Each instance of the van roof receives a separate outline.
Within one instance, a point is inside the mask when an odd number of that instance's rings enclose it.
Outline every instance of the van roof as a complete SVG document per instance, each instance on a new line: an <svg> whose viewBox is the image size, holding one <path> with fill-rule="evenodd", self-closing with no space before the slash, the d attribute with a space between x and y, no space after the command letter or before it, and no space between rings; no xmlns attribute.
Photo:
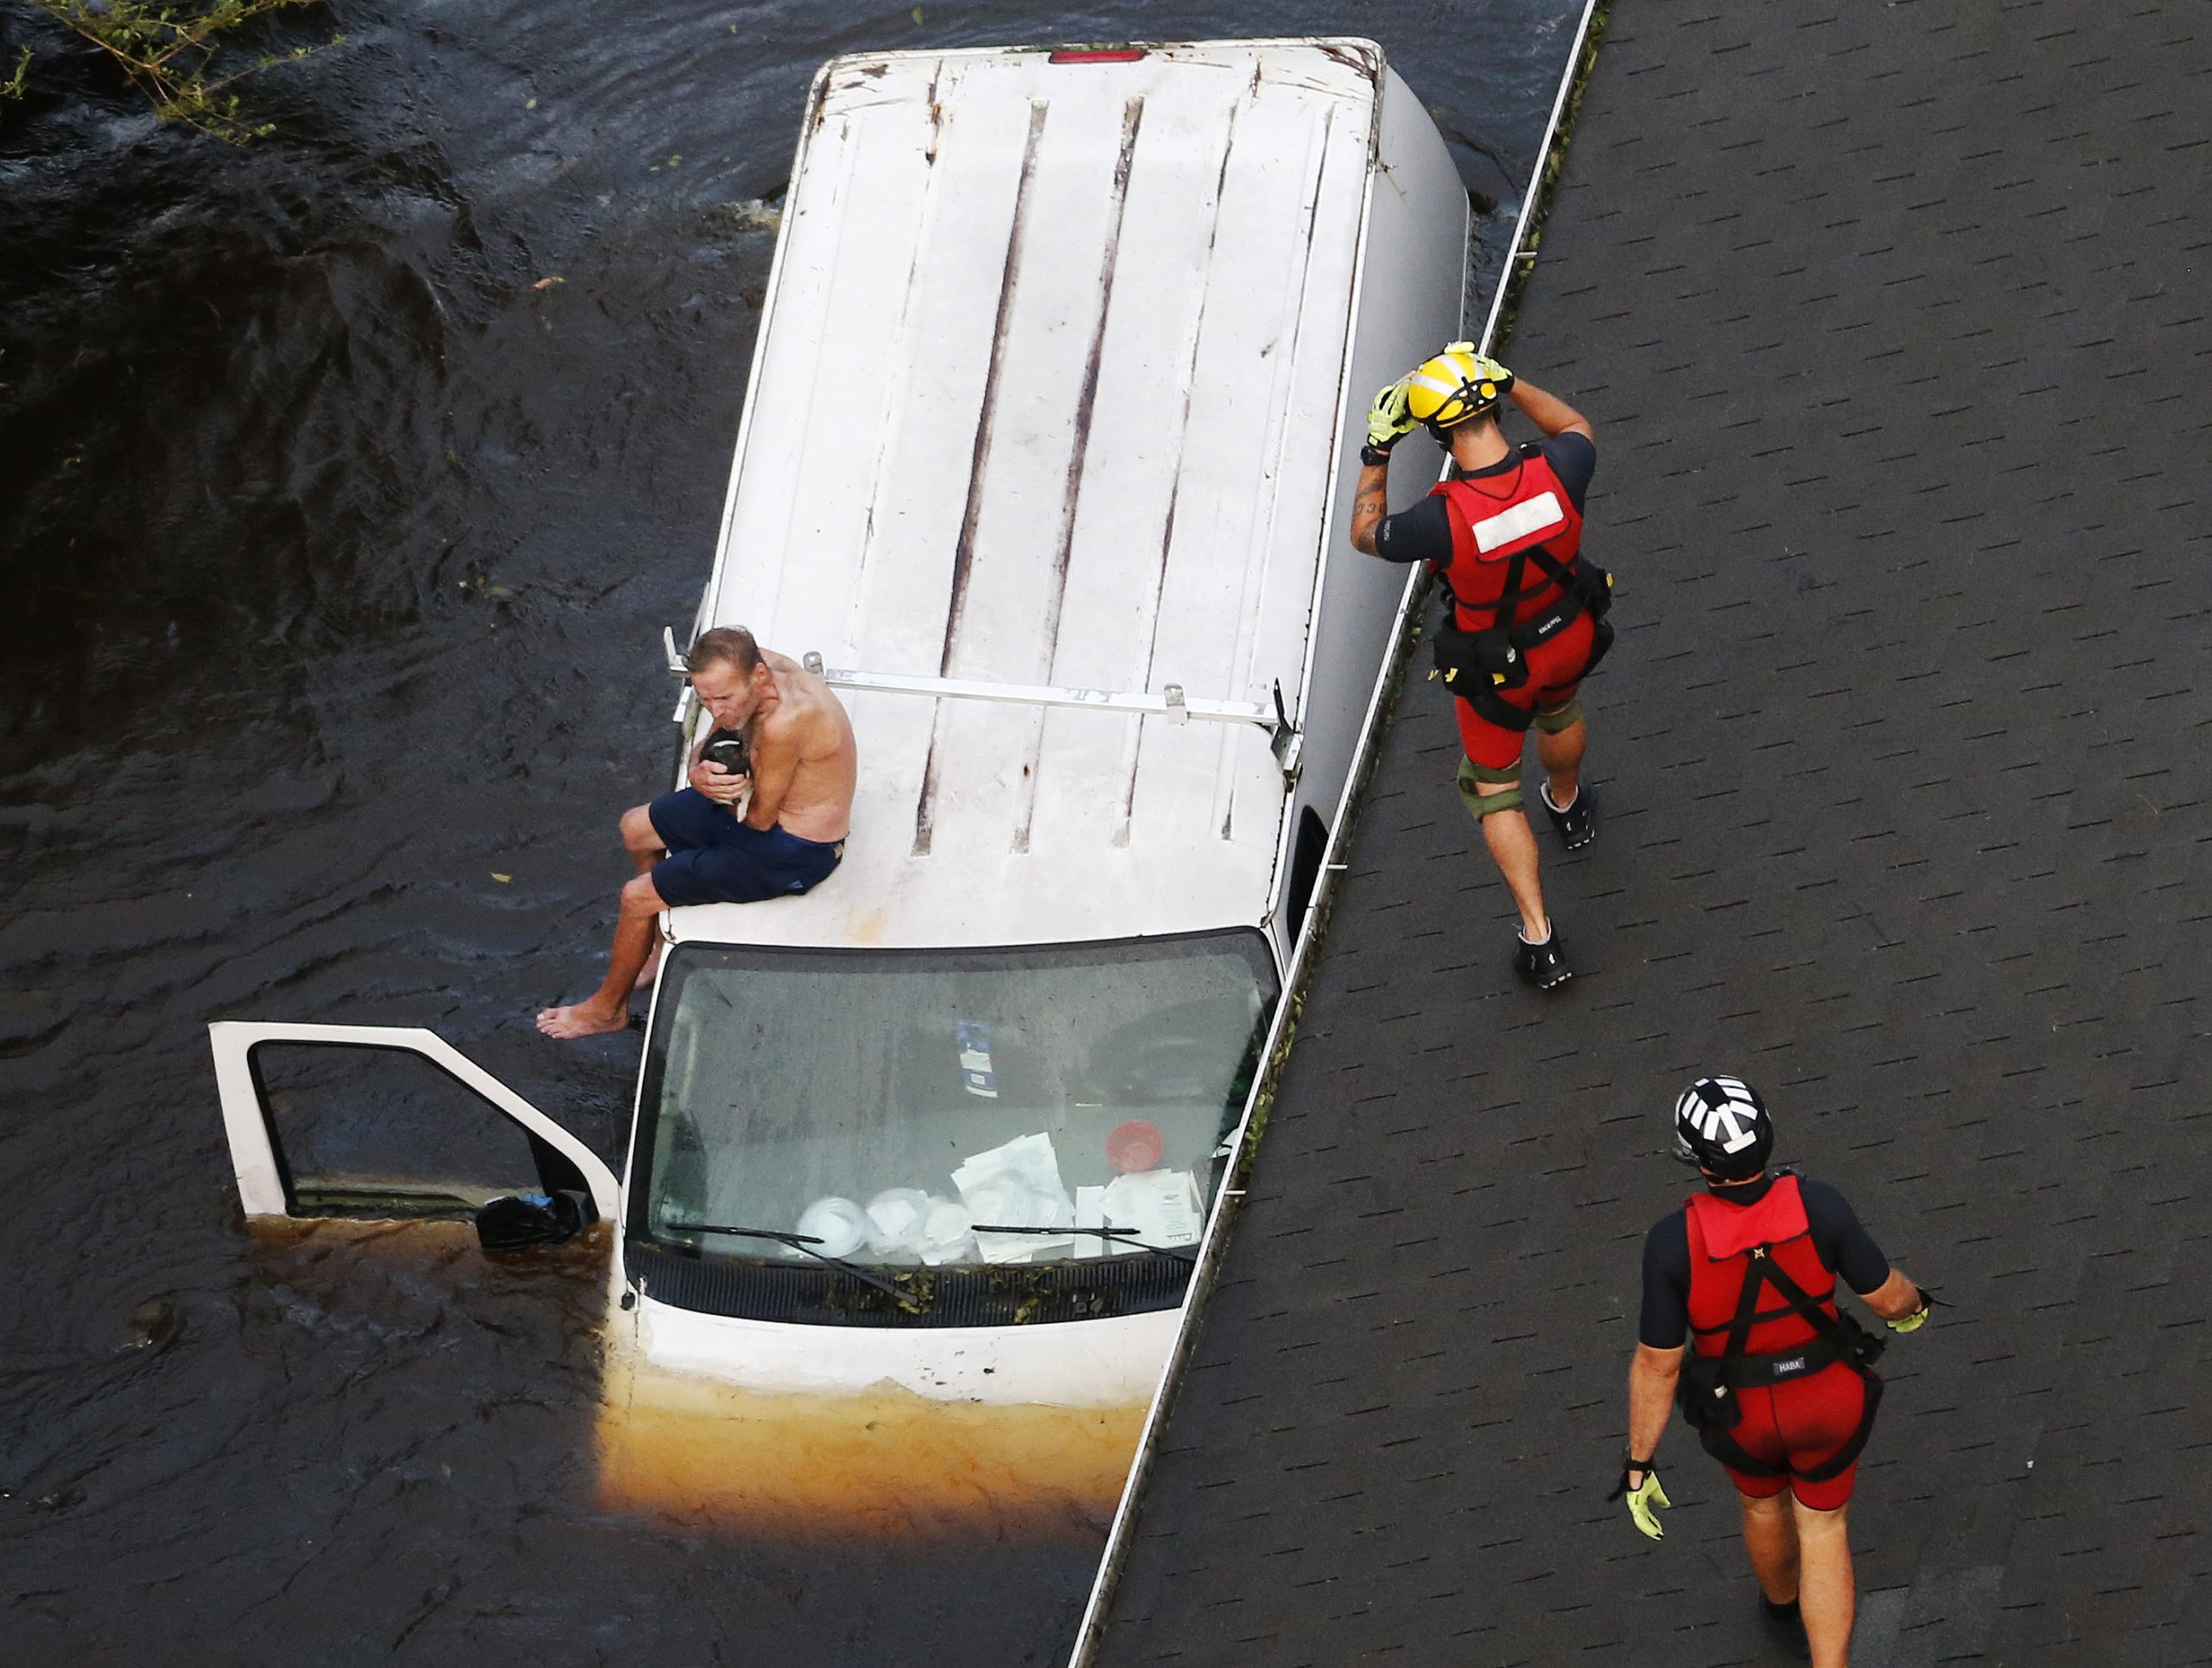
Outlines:
<svg viewBox="0 0 2212 1668"><path fill-rule="evenodd" d="M1363 40L1311 40L1156 46L1134 60L1005 49L844 56L816 78L776 256L714 574L698 625L745 624L766 647L868 672L1189 696L1300 710L1338 435L1383 54ZM844 865L807 898L674 911L678 937L794 945L982 945L1116 938L1259 922L1268 911L1288 799L1265 729L850 690L860 780Z"/></svg>

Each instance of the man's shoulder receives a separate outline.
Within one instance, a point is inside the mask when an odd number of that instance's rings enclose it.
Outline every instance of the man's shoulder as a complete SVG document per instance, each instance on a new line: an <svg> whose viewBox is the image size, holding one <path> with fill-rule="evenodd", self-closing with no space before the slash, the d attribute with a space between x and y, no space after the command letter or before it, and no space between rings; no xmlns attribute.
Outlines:
<svg viewBox="0 0 2212 1668"><path fill-rule="evenodd" d="M1569 494L1579 510L1594 474L1598 456L1593 441L1579 432L1569 431L1553 436L1540 442L1523 442L1523 456L1541 456Z"/></svg>
<svg viewBox="0 0 2212 1668"><path fill-rule="evenodd" d="M1598 452L1593 439L1579 432L1568 430L1537 442L1523 442L1521 448L1523 456L1541 456L1558 474L1586 477L1593 471Z"/></svg>
<svg viewBox="0 0 2212 1668"><path fill-rule="evenodd" d="M835 690L817 675L801 670L786 679L787 697L766 720L779 737L813 748L840 744L849 728L848 715Z"/></svg>
<svg viewBox="0 0 2212 1668"><path fill-rule="evenodd" d="M1795 1175L1800 1196L1808 1213L1839 1213L1846 1216L1856 1215L1848 1201L1840 1189L1827 1181L1801 1175Z"/></svg>
<svg viewBox="0 0 2212 1668"><path fill-rule="evenodd" d="M835 699L824 683L803 671L782 677L783 697L759 716L758 726L760 732L788 739L805 735L823 723L827 710Z"/></svg>
<svg viewBox="0 0 2212 1668"><path fill-rule="evenodd" d="M1452 554L1452 534L1444 497L1431 492L1398 512L1384 517L1376 530L1376 555L1385 560L1408 563L1422 561L1449 562Z"/></svg>
<svg viewBox="0 0 2212 1668"><path fill-rule="evenodd" d="M1690 1253L1687 1207L1681 1206L1654 1223L1645 1236L1642 1259L1645 1281L1679 1284L1689 1276Z"/></svg>

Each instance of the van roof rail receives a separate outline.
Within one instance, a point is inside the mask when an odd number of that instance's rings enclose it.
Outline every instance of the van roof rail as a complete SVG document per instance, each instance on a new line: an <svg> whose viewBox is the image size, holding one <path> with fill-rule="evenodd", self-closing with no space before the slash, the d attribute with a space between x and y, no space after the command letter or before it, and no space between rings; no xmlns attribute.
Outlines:
<svg viewBox="0 0 2212 1668"><path fill-rule="evenodd" d="M1271 748L1289 784L1294 785L1299 771L1303 737L1287 716L1280 683L1274 686L1272 705L1190 697L1180 683L1166 683L1159 693L1026 684L829 667L819 652L809 650L801 658L804 667L834 688L1036 706L1101 710L1160 717L1179 727L1192 721L1249 723L1269 732ZM676 648L672 631L664 627L664 643L670 672L683 675L683 659Z"/></svg>
<svg viewBox="0 0 2212 1668"><path fill-rule="evenodd" d="M1195 721L1252 724L1269 733L1271 748L1289 784L1296 782L1302 738L1285 713L1280 684L1274 686L1273 708L1262 703L1190 697L1180 683L1166 683L1159 692L1024 684L829 667L818 652L809 651L801 658L804 666L834 688L1054 708L1084 709L1160 717L1179 726Z"/></svg>

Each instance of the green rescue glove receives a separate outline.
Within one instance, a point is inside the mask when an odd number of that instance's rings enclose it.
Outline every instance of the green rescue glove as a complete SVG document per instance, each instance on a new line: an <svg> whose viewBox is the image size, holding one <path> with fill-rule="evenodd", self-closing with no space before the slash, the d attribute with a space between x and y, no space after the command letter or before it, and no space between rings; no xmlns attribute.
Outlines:
<svg viewBox="0 0 2212 1668"><path fill-rule="evenodd" d="M1475 358L1478 368L1484 376L1494 381L1510 380L1513 374L1499 362L1483 354L1477 342L1464 340L1449 343L1440 351L1444 353L1465 353Z"/></svg>
<svg viewBox="0 0 2212 1668"><path fill-rule="evenodd" d="M1632 1520L1639 1531L1653 1540L1663 1539L1664 1531L1656 1515L1656 1509L1671 1509L1671 1502L1662 1487L1657 1472L1649 1462L1640 1464L1632 1461L1624 1466L1620 1480L1608 1499L1625 1498ZM1643 1483L1631 1489L1627 1483L1630 1472L1643 1472Z"/></svg>
<svg viewBox="0 0 2212 1668"><path fill-rule="evenodd" d="M1420 425L1408 411L1408 380L1404 378L1378 392L1368 419L1368 446L1374 451L1387 453L1400 439Z"/></svg>

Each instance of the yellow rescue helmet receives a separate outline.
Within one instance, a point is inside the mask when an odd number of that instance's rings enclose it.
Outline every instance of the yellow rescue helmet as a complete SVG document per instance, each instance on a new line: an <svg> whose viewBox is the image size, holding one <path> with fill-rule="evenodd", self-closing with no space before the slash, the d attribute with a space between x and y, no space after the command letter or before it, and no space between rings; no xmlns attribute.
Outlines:
<svg viewBox="0 0 2212 1668"><path fill-rule="evenodd" d="M1416 368L1408 378L1408 412L1438 435L1465 422L1491 413L1513 385L1513 373L1497 362L1475 351L1471 344L1454 343Z"/></svg>

